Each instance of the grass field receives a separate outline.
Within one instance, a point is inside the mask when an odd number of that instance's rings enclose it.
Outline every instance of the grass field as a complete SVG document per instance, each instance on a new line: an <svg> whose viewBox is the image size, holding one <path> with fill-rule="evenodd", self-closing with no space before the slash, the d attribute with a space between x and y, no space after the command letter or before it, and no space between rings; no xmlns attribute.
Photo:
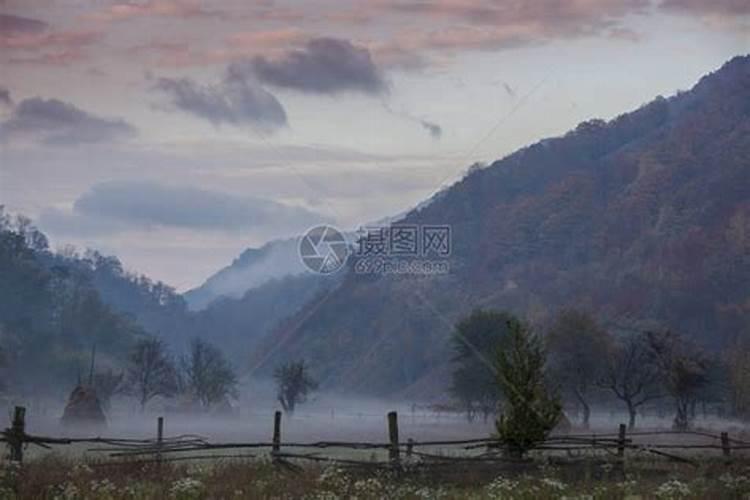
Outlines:
<svg viewBox="0 0 750 500"><path fill-rule="evenodd" d="M698 467L656 459L635 458L625 462L624 466L596 459L578 461L573 465L553 464L538 460L512 470L495 466L470 467L454 466L431 469L407 468L400 473L384 470L348 470L338 467L306 466L298 469L273 464L268 461L220 460L203 463L116 463L77 459L51 454L18 467L4 463L0 473L0 499L238 499L295 498L323 499L346 498L371 499L500 499L724 499L750 499L750 460L741 458L728 465L717 459L705 458Z"/></svg>

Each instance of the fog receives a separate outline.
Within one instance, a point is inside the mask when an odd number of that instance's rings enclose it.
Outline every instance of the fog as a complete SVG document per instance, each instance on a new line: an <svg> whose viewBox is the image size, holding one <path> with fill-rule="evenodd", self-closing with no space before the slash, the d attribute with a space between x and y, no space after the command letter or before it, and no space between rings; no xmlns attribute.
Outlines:
<svg viewBox="0 0 750 500"><path fill-rule="evenodd" d="M65 427L60 423L65 401L58 399L40 399L14 402L8 405L6 422L10 422L10 415L13 403L27 406L27 433L55 437L96 436L126 438L152 438L156 436L157 417L164 416L164 436L169 437L188 434L200 436L212 442L271 442L274 412L280 408L273 398L270 383L257 383L253 393L244 392L231 410L223 414L199 413L177 413L170 409L169 401L153 401L143 413L134 400L122 397L114 400L107 412L107 428ZM493 417L485 421L480 417L469 423L464 413L441 410L432 405L370 398L358 398L329 393L320 393L313 396L292 415L285 414L282 419L282 447L284 442L347 441L386 443L388 439L386 415L390 411L398 411L400 436L402 442L410 438L417 441L484 438L494 432ZM578 427L575 412L568 411L575 433L616 433L619 424L628 420L624 412L599 408L592 412L590 430ZM735 435L748 433L747 424L698 413L693 426L698 429L730 432ZM663 413L652 409L639 416L637 430L654 429L670 429L672 416L666 405ZM83 453L86 447L56 447L63 453ZM232 450L232 454L242 454L243 450ZM32 450L35 455L48 451Z"/></svg>

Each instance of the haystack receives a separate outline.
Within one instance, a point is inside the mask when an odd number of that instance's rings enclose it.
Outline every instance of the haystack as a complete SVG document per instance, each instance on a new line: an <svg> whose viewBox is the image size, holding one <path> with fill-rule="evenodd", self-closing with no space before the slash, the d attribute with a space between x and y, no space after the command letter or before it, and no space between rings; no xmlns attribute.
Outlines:
<svg viewBox="0 0 750 500"><path fill-rule="evenodd" d="M63 415L61 420L64 425L87 426L106 426L107 421L99 399L93 387L78 384L71 393Z"/></svg>

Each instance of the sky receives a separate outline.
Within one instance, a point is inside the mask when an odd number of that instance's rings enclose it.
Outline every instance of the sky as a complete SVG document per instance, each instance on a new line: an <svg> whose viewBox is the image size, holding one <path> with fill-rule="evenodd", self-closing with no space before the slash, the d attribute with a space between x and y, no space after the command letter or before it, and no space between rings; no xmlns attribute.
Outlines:
<svg viewBox="0 0 750 500"><path fill-rule="evenodd" d="M403 212L459 179L474 162L488 163L540 139L561 134L590 118L610 119L660 96L689 89L701 76L716 69L733 56L750 52L750 3L746 0L361 0L357 1L191 0L0 0L0 206L33 219L56 247L93 248L119 257L128 269L185 290L196 286L248 247L300 233L318 223L329 223L346 230Z"/></svg>

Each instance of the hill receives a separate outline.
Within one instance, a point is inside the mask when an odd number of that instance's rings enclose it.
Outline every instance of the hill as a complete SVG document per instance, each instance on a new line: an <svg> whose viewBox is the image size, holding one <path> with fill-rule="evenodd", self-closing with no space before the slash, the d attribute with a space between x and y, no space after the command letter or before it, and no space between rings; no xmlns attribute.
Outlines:
<svg viewBox="0 0 750 500"><path fill-rule="evenodd" d="M328 386L351 392L380 395L441 393L447 377L450 356L448 338L456 321L476 306L509 309L541 324L560 306L576 306L590 309L609 325L644 322L670 327L717 349L735 335L750 335L750 56L740 56L700 80L692 89L667 99L660 97L636 110L609 121L589 120L561 137L543 140L480 169L475 169L427 206L410 212L400 223L451 225L453 250L448 275L362 275L354 271L360 258L354 259L340 285L331 293L312 302L268 337L255 358L261 372L270 370L283 359L305 357Z"/></svg>

